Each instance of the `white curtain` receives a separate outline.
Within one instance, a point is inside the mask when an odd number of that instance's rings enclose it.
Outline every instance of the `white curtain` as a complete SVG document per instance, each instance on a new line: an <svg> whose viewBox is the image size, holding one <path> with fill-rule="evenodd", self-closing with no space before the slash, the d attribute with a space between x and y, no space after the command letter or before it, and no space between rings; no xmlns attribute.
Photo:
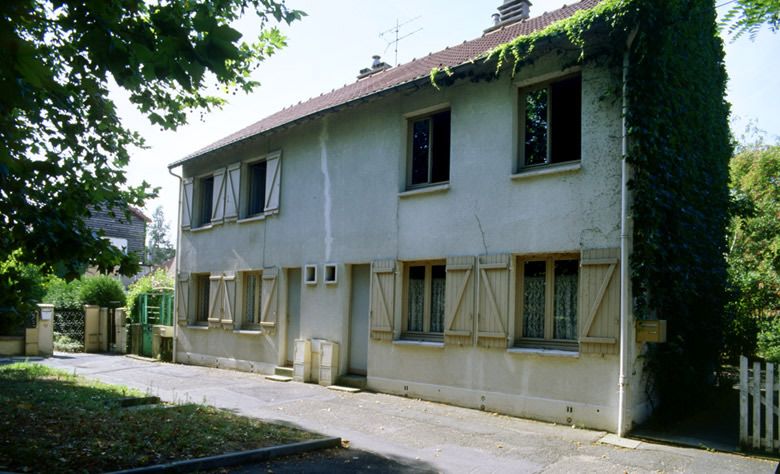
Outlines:
<svg viewBox="0 0 780 474"><path fill-rule="evenodd" d="M524 276L523 337L536 338L544 338L545 288L545 274L537 276Z"/></svg>
<svg viewBox="0 0 780 474"><path fill-rule="evenodd" d="M439 333L444 332L444 326L445 290L445 278L432 278L431 313L431 332Z"/></svg>
<svg viewBox="0 0 780 474"><path fill-rule="evenodd" d="M578 274L572 274L556 275L555 283L554 306L554 338L561 339L573 340L577 339L577 288Z"/></svg>
<svg viewBox="0 0 780 474"><path fill-rule="evenodd" d="M256 323L254 311L255 293L256 279L256 275L247 275L247 279L245 287L244 303L245 313L244 322L247 324L252 324Z"/></svg>
<svg viewBox="0 0 780 474"><path fill-rule="evenodd" d="M420 332L424 331L423 322L424 324L424 288L425 284L424 279L410 279L409 281L408 302L408 318L407 331L414 332Z"/></svg>

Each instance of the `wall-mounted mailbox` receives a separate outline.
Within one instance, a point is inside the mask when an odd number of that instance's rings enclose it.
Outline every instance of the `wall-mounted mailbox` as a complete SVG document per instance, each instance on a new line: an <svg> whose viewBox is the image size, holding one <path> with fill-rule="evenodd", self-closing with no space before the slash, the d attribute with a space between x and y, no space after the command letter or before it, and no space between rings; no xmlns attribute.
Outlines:
<svg viewBox="0 0 780 474"><path fill-rule="evenodd" d="M43 320L51 320L52 318L53 312L53 308L41 308L40 319Z"/></svg>
<svg viewBox="0 0 780 474"><path fill-rule="evenodd" d="M636 322L636 342L644 342L663 343L667 341L667 320L641 320Z"/></svg>

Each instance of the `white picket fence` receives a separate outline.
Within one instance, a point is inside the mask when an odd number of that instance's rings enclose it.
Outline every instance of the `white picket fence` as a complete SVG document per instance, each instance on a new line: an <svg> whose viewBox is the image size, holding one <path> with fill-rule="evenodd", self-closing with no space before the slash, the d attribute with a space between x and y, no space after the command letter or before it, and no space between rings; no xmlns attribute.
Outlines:
<svg viewBox="0 0 780 474"><path fill-rule="evenodd" d="M751 369L748 359L742 355L740 359L740 443L743 447L769 451L774 451L780 448L779 431L776 426L780 412L778 408L778 397L776 392L780 389L780 384L775 372L775 365L767 362L763 371L760 362L753 362Z"/></svg>

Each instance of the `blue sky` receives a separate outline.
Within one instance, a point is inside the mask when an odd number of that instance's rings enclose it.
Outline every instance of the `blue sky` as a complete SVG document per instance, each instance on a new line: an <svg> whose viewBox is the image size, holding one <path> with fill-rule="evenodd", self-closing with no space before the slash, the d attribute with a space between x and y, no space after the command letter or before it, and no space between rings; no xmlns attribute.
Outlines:
<svg viewBox="0 0 780 474"><path fill-rule="evenodd" d="M144 135L150 148L134 153L127 172L130 183L140 183L143 179L161 188L159 198L149 201L146 208L148 215L159 205L163 206L174 237L177 214L178 180L167 173L167 164L285 107L354 81L359 69L370 66L372 54L380 54L389 64L394 62L393 48L379 35L399 22L414 20L402 27L400 35L415 32L399 43L398 59L401 63L479 36L491 23L490 17L502 0L287 0L288 5L309 13L303 20L283 29L288 38L288 47L261 65L254 75L262 84L253 94L232 96L224 109L201 117L197 113L190 118L190 124L174 132L163 132L153 126L127 103L120 91L115 95L124 123ZM753 42L746 36L735 41L725 34L726 65L729 76L728 99L732 104L734 134L739 137L750 120L773 142L780 140L780 60L780 35L763 28ZM534 0L531 9L532 16L556 9L568 2L557 0ZM238 22L237 28L250 37L256 26L255 18L249 17ZM728 7L718 9L722 14Z"/></svg>

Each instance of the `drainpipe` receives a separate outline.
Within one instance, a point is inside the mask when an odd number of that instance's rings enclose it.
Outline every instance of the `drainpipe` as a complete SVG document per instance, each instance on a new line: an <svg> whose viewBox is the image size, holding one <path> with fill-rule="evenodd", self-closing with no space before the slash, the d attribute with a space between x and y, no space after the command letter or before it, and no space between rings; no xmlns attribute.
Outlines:
<svg viewBox="0 0 780 474"><path fill-rule="evenodd" d="M629 292L629 282L630 278L628 261L629 257L629 231L627 223L629 208L628 184L629 174L629 166L627 162L628 148L627 125L626 117L628 110L627 84L629 69L629 55L631 46L637 34L637 26L628 35L623 60L622 109L621 178L621 229L620 252L620 275L621 281L620 304L620 347L619 390L617 432L618 436L624 436L630 428L630 420L626 412L626 408L629 391L629 378L628 374L631 354L630 348L633 343L631 339L631 326Z"/></svg>
<svg viewBox="0 0 780 474"><path fill-rule="evenodd" d="M168 173L179 179L179 189L177 213L178 216L176 229L177 233L176 242L176 253L175 257L176 267L176 280L174 283L174 288L176 288L176 293L179 293L176 285L178 282L178 274L180 267L181 241L181 220L182 198L182 176L176 175L171 168L168 168ZM172 363L177 363L177 353L178 325L178 311L175 311L176 314L172 315L174 320L173 328L172 357ZM175 303L179 303L178 298L179 296L175 294ZM177 309L175 305L174 309Z"/></svg>

